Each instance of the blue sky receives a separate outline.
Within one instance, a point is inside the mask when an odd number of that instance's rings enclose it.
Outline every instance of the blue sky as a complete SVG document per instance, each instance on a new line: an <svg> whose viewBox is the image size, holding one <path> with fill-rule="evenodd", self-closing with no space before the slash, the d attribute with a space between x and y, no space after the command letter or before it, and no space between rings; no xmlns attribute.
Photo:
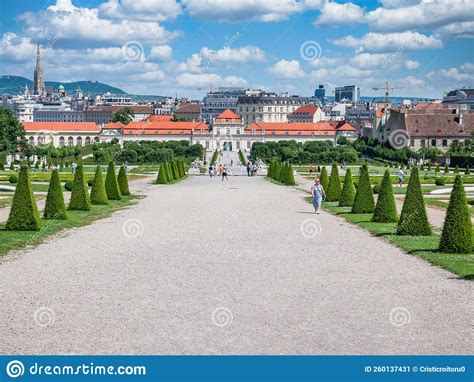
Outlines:
<svg viewBox="0 0 474 382"><path fill-rule="evenodd" d="M360 85L362 95L376 96L382 94L371 89L388 81L397 88L393 95L406 96L441 97L445 91L464 86L474 86L474 0L367 0L363 1L291 0L88 0L53 0L47 1L1 0L0 74L18 74L32 79L36 42L42 44L45 79L59 81L98 80L136 94L181 95L199 99L211 86L238 86L288 92L292 94L311 95L318 84L325 84L329 95L335 86L353 84Z"/></svg>

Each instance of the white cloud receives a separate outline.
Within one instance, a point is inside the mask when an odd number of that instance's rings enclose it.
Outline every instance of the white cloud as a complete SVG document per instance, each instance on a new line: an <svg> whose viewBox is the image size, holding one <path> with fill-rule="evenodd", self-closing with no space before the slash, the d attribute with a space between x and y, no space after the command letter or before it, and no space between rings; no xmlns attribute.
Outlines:
<svg viewBox="0 0 474 382"><path fill-rule="evenodd" d="M178 85L184 88L200 88L207 89L210 85L215 86L243 86L247 84L247 82L244 78L232 76L228 76L223 78L217 74L204 74L182 73L176 77Z"/></svg>
<svg viewBox="0 0 474 382"><path fill-rule="evenodd" d="M387 52L396 51L429 49L442 48L443 44L442 41L432 36L428 36L415 32L406 31L408 32L383 34L377 33L368 33L361 37L347 36L340 39L330 41L334 44L343 47L353 48L358 52Z"/></svg>
<svg viewBox="0 0 474 382"><path fill-rule="evenodd" d="M366 14L365 19L370 26L376 29L386 31L401 31L413 29L421 29L434 28L454 23L458 23L464 21L472 21L472 16L474 13L474 1L470 0L421 0L419 3L408 6L403 6L389 9L381 7L374 10ZM390 6L397 3L389 1Z"/></svg>
<svg viewBox="0 0 474 382"><path fill-rule="evenodd" d="M418 69L421 65L422 64L418 61L412 60L406 60L404 63L404 65L407 70L411 70Z"/></svg>
<svg viewBox="0 0 474 382"><path fill-rule="evenodd" d="M405 7L413 5L418 4L420 0L379 0L382 5L386 8L398 8Z"/></svg>
<svg viewBox="0 0 474 382"><path fill-rule="evenodd" d="M221 49L216 51L205 47L200 50L200 54L203 59L211 61L224 62L234 62L238 63L247 62L261 62L265 61L265 54L260 48L253 46L246 46L238 48L225 47Z"/></svg>
<svg viewBox="0 0 474 382"><path fill-rule="evenodd" d="M283 60L285 59L279 61L269 68L268 71L277 77L281 77L287 79L295 79L299 78L304 77L305 74L301 67L300 62L296 60Z"/></svg>
<svg viewBox="0 0 474 382"><path fill-rule="evenodd" d="M466 38L474 38L474 21L469 21L465 22L462 22L450 24L437 29L434 32L434 36L441 39L445 40L449 39Z"/></svg>
<svg viewBox="0 0 474 382"><path fill-rule="evenodd" d="M187 62L183 62L178 65L178 70L182 72L187 72L198 73L202 72L203 68L201 67L202 59L200 55L198 54L193 54L185 61Z"/></svg>
<svg viewBox="0 0 474 382"><path fill-rule="evenodd" d="M355 65L358 69L363 70L371 70L376 69L378 70L397 69L403 66L404 68L409 70L416 69L421 65L418 61L411 60L406 58L401 52L395 52L390 54L372 53L362 53L355 56L350 60L351 64Z"/></svg>
<svg viewBox="0 0 474 382"><path fill-rule="evenodd" d="M125 18L130 20L149 21L156 21L160 22L167 21L172 21L176 19L178 15L182 13L180 4L173 0L108 0L107 2L103 3L99 6L100 15L105 18L117 19L121 19Z"/></svg>
<svg viewBox="0 0 474 382"><path fill-rule="evenodd" d="M254 20L264 22L271 22L284 20L293 14L300 13L308 9L313 9L321 6L322 0L304 0L300 1L288 0L241 0L237 1L221 0L182 0L182 2L191 16L214 21L235 23L244 20Z"/></svg>
<svg viewBox="0 0 474 382"><path fill-rule="evenodd" d="M437 71L433 71L427 74L427 77L432 80L447 79L456 82L460 85L467 85L471 82L474 77L474 63L464 63L458 68L441 69Z"/></svg>
<svg viewBox="0 0 474 382"><path fill-rule="evenodd" d="M146 58L152 61L166 61L170 59L172 54L172 48L168 45L160 45L158 46L152 46L150 52L150 54Z"/></svg>
<svg viewBox="0 0 474 382"><path fill-rule="evenodd" d="M347 23L354 23L363 22L364 10L360 7L350 2L341 4L334 2L326 2L322 8L320 15L315 22L315 25L319 26L326 25L331 25L345 23L347 26Z"/></svg>

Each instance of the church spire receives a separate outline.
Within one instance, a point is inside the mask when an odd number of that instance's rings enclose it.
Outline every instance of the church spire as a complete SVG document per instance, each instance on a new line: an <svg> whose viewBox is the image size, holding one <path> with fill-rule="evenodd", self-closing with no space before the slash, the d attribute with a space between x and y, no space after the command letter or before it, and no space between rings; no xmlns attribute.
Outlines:
<svg viewBox="0 0 474 382"><path fill-rule="evenodd" d="M41 63L41 62L40 46L38 42L37 46L36 59L36 67L34 73L34 75L33 94L41 96L45 96L46 95L43 75L43 71Z"/></svg>

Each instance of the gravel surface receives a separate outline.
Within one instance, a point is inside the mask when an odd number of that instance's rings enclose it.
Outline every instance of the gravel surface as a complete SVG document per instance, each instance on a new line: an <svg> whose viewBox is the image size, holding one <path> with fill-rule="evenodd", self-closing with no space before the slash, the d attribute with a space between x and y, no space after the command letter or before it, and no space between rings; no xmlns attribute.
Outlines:
<svg viewBox="0 0 474 382"><path fill-rule="evenodd" d="M150 185L143 181L133 184L148 196L135 205L85 227L70 231L34 249L7 256L0 264L0 353L84 354L427 354L472 353L472 284L403 252L334 216L325 213L314 215L300 190L270 184L262 178L233 177L223 185L219 179L195 176L171 186Z"/></svg>

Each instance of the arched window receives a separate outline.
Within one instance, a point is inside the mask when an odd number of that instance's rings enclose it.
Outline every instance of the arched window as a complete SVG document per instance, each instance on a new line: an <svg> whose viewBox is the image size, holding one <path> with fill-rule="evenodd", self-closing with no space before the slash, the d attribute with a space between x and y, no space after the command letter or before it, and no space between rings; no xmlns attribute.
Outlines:
<svg viewBox="0 0 474 382"><path fill-rule="evenodd" d="M89 145L91 143L91 139L88 135L85 139L85 145Z"/></svg>
<svg viewBox="0 0 474 382"><path fill-rule="evenodd" d="M220 135L220 128L217 128L216 130L216 134L219 135Z"/></svg>
<svg viewBox="0 0 474 382"><path fill-rule="evenodd" d="M44 138L43 136L39 136L37 140L38 144L44 144Z"/></svg>
<svg viewBox="0 0 474 382"><path fill-rule="evenodd" d="M73 146L74 144L74 142L73 137L69 136L71 137L68 137L68 146Z"/></svg>
<svg viewBox="0 0 474 382"><path fill-rule="evenodd" d="M78 146L82 146L82 137L77 137L76 143Z"/></svg>
<svg viewBox="0 0 474 382"><path fill-rule="evenodd" d="M59 139L59 145L60 147L64 147L65 143L65 139L62 135Z"/></svg>
<svg viewBox="0 0 474 382"><path fill-rule="evenodd" d="M34 145L34 138L35 137L31 136L29 138L29 143L30 145Z"/></svg>
<svg viewBox="0 0 474 382"><path fill-rule="evenodd" d="M230 132L231 134L229 127L226 132L228 136L229 134L230 136Z"/></svg>
<svg viewBox="0 0 474 382"><path fill-rule="evenodd" d="M94 138L94 142L99 142L99 137L97 136L95 137Z"/></svg>
<svg viewBox="0 0 474 382"><path fill-rule="evenodd" d="M236 132L236 134L240 134L241 133L240 129L237 129Z"/></svg>

